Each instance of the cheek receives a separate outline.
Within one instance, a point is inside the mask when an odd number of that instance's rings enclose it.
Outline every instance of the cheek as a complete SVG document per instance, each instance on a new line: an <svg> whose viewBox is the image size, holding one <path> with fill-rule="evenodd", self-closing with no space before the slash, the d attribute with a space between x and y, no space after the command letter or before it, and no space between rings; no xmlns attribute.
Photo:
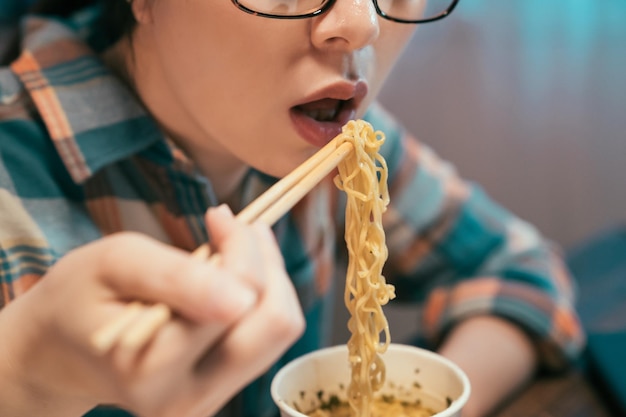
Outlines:
<svg viewBox="0 0 626 417"><path fill-rule="evenodd" d="M404 25L386 21L381 23L381 34L375 45L375 60L376 64L375 79L371 81L371 97L375 97L384 83L391 70L396 63L415 31L415 25Z"/></svg>
<svg viewBox="0 0 626 417"><path fill-rule="evenodd" d="M228 1L192 1L184 2L164 0L155 4L155 22L152 35L155 40L161 68L168 83L172 86L176 93L184 96L186 101L192 100L194 105L203 105L209 108L221 108L228 101L240 102L245 99L250 88L247 81L251 83L258 78L258 72L264 68L258 62L267 62L260 54L255 38L246 32L250 32L248 15L238 10Z"/></svg>
<svg viewBox="0 0 626 417"><path fill-rule="evenodd" d="M397 23L385 20L386 21L381 22L381 33L377 43L378 55L381 57L382 65L387 68L392 67L396 62L417 28L416 25Z"/></svg>

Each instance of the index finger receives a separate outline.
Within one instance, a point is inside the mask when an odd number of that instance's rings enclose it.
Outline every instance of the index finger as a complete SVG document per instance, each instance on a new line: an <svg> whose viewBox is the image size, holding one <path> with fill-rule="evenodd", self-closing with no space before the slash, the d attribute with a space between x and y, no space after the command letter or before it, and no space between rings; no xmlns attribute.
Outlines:
<svg viewBox="0 0 626 417"><path fill-rule="evenodd" d="M217 265L195 259L186 252L141 235L133 233L122 233L101 240L91 247L92 255L96 260L99 278L122 299L129 299L166 304L178 313L191 320L203 323L214 321L230 323L254 305L258 297L257 293L251 286Z"/></svg>

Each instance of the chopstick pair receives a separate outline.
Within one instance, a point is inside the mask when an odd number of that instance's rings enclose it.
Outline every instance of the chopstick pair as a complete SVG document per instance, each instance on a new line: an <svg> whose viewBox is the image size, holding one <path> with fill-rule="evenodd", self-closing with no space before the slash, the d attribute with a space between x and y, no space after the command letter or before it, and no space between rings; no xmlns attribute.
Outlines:
<svg viewBox="0 0 626 417"><path fill-rule="evenodd" d="M337 137L325 146L286 176L271 187L241 211L235 218L247 224L259 221L272 225L286 213L339 164L354 147L348 141L337 148ZM104 354L116 345L126 349L137 349L144 346L172 316L172 312L166 304L158 303L151 305L146 305L138 301L130 303L122 313L99 329L92 335L91 344L97 352ZM219 261L219 253L211 256L209 244L203 244L193 251L191 256L213 262Z"/></svg>

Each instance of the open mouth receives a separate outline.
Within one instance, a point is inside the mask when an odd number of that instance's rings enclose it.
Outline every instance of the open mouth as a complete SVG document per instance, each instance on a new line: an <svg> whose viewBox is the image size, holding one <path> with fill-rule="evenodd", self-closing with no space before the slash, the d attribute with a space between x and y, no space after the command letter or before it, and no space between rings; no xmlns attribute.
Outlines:
<svg viewBox="0 0 626 417"><path fill-rule="evenodd" d="M324 98L292 107L291 110L291 117L297 130L306 141L318 147L324 146L330 140L341 132L343 126L351 119L355 117L356 111L354 100L345 100L329 98Z"/></svg>
<svg viewBox="0 0 626 417"><path fill-rule="evenodd" d="M340 115L342 114L342 110L351 107L350 104L351 100L343 100L326 98L324 99L318 100L300 105L294 107L294 111L298 112L305 116L315 120L315 121L325 123L327 122L342 123Z"/></svg>
<svg viewBox="0 0 626 417"><path fill-rule="evenodd" d="M357 109L367 94L367 85L363 80L355 83L342 82L331 85L308 97L308 101L298 103L290 108L291 119L296 130L303 139L317 147L323 146L336 136L341 133L342 127L357 115Z"/></svg>

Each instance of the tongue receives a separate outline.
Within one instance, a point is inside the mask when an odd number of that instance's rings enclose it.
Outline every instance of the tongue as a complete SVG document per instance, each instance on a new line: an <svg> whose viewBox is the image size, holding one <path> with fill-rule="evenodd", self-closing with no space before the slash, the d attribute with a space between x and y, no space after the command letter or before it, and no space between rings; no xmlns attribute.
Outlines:
<svg viewBox="0 0 626 417"><path fill-rule="evenodd" d="M326 98L310 102L297 106L299 108L305 110L322 110L335 109L340 104L340 100L329 98Z"/></svg>

